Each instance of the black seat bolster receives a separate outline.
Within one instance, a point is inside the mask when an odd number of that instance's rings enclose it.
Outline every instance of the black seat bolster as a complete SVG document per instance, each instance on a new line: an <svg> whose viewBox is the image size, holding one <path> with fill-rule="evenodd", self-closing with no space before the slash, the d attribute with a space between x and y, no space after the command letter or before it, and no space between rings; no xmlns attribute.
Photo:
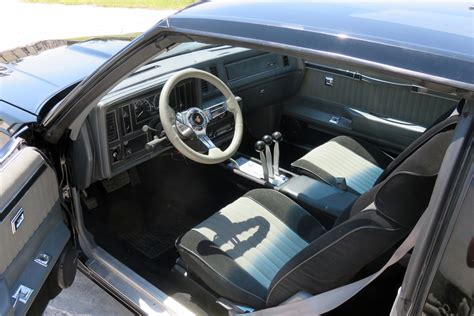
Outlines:
<svg viewBox="0 0 474 316"><path fill-rule="evenodd" d="M189 271L197 276L217 293L221 293L227 298L237 303L256 308L261 308L265 307L265 301L267 290L258 282L244 270L230 257L213 243L197 231L192 230L187 233L178 241L176 246L181 257L188 267Z"/></svg>
<svg viewBox="0 0 474 316"><path fill-rule="evenodd" d="M407 171L402 171L390 177L384 182L365 194L373 198L369 199L376 202L372 205L353 213L351 218L344 221L317 239L288 262L274 278L268 292L267 305L272 306L280 303L292 295L301 290L316 294L330 290L348 283L361 269L382 255L400 241L414 225L428 205L437 175L421 175Z"/></svg>
<svg viewBox="0 0 474 316"><path fill-rule="evenodd" d="M414 141L399 155L386 167L375 183L377 185L383 181L396 170L405 169L405 170L411 168L404 165L406 160L410 160L416 164L420 165L420 160L416 158L416 156L424 158L422 159L421 164L426 163L435 163L436 165L431 168L435 171L439 170L439 166L444 155L447 147L451 140L452 136L453 130L459 119L459 115L454 115L427 130L418 138ZM433 138L438 139L434 141L441 142L436 146L423 146L429 142L434 143ZM426 148L431 149L431 152L426 153ZM444 134L444 137L439 137L438 134ZM417 150L421 148L421 151ZM431 159L427 159L428 156Z"/></svg>
<svg viewBox="0 0 474 316"><path fill-rule="evenodd" d="M377 211L372 210L358 213L352 218L329 231L311 243L288 262L273 279L269 289L266 301L268 306L276 306L299 291L306 291L313 294L321 293L343 285L350 281L357 273L361 269L391 248L406 234L407 230L390 221L378 216Z"/></svg>
<svg viewBox="0 0 474 316"><path fill-rule="evenodd" d="M375 204L379 212L391 220L404 227L409 228L414 226L424 210L427 208L437 176L437 174L433 175L420 175L412 172L402 171L388 178L384 185L380 187L375 197Z"/></svg>

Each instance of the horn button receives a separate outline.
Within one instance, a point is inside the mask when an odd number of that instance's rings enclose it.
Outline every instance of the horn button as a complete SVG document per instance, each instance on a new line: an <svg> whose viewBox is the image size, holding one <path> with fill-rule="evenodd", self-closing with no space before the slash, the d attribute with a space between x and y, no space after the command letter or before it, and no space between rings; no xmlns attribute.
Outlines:
<svg viewBox="0 0 474 316"><path fill-rule="evenodd" d="M195 108L193 108L189 110L188 109L187 120L190 126L191 127L195 130L203 130L207 126L208 120L206 114L201 109Z"/></svg>

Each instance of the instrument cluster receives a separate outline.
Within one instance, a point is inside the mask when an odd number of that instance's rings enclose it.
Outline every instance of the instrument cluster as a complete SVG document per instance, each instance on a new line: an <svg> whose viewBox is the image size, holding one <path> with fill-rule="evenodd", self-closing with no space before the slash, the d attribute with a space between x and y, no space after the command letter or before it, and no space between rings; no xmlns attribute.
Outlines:
<svg viewBox="0 0 474 316"><path fill-rule="evenodd" d="M156 94L151 96L150 96L131 102L131 106L133 110L135 118L135 123L138 124L144 122L155 116L159 114L159 101L160 95Z"/></svg>

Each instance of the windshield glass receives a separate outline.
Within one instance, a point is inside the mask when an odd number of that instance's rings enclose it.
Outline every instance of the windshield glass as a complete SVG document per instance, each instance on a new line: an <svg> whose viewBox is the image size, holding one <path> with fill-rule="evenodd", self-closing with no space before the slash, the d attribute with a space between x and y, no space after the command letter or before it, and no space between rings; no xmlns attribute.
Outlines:
<svg viewBox="0 0 474 316"><path fill-rule="evenodd" d="M171 57L181 55L183 54L192 52L209 48L217 45L208 44L196 42L185 42L187 43L182 43L175 46L163 53L154 58L153 58L152 62L165 59Z"/></svg>

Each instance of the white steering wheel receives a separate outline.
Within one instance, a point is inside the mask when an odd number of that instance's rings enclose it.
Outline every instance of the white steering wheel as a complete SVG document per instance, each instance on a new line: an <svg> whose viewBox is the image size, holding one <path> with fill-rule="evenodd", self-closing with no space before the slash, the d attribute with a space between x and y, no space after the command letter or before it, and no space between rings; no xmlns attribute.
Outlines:
<svg viewBox="0 0 474 316"><path fill-rule="evenodd" d="M243 131L243 122L241 110L236 98L226 84L222 82L219 78L207 72L191 68L187 68L172 75L167 81L162 90L160 95L159 108L160 120L167 137L177 150L190 159L203 164L215 164L220 163L232 157L238 149L241 143ZM176 112L170 107L169 101L172 90L181 80L196 78L204 80L216 87L225 96L225 102L205 109L193 107L181 112ZM234 132L231 144L223 151L217 147L208 136L206 130L208 123L214 118L223 114L228 111L231 112L234 118ZM208 154L204 154L194 150L183 141L182 136L187 137L194 136L202 142L208 149Z"/></svg>

